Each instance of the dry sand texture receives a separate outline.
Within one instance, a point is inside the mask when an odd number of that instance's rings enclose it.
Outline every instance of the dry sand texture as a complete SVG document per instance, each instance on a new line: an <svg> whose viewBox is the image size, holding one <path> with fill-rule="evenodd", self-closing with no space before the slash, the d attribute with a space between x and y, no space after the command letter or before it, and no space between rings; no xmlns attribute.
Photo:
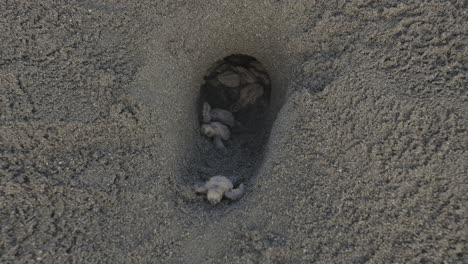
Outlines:
<svg viewBox="0 0 468 264"><path fill-rule="evenodd" d="M466 1L372 1L286 0L244 1L210 0L203 1L53 0L0 0L0 263L438 263L460 263L468 259L468 7ZM273 84L271 109L251 141L241 141L227 158L218 158L199 132L197 98L205 70L217 60L233 53L244 53L256 57L269 71ZM241 200L212 206L194 193L192 187L195 182L205 180L220 171L246 184L246 194Z"/></svg>

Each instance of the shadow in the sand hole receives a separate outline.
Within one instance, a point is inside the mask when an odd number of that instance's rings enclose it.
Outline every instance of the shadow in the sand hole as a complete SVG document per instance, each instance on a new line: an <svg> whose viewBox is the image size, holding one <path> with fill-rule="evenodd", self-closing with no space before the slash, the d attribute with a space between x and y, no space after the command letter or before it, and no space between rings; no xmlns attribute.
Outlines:
<svg viewBox="0 0 468 264"><path fill-rule="evenodd" d="M188 173L193 183L202 183L217 175L222 175L229 179L235 188L246 182L255 174L263 156L263 148L266 142L271 125L267 118L271 89L271 80L264 67L253 57L245 55L231 55L215 63L207 72L204 78L205 81L201 88L198 104L199 113L200 133L201 140L192 156L192 161L188 169Z"/></svg>

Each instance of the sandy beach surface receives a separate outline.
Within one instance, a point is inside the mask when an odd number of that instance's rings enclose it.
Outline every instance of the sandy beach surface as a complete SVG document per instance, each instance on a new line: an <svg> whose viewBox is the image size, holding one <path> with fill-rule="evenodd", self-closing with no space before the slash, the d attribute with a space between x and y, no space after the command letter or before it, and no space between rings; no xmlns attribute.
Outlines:
<svg viewBox="0 0 468 264"><path fill-rule="evenodd" d="M0 263L467 263L468 252L468 6L466 1L396 1L263 0L259 1L113 0L0 0ZM260 119L261 128L233 139L224 153L216 150L208 140L200 135L199 112L200 87L207 70L215 61L232 54L246 54L254 57L264 65L272 80L271 99L267 114ZM195 194L193 185L218 174L226 175L236 184L244 183L246 194L238 201L224 200L213 207L203 196Z"/></svg>

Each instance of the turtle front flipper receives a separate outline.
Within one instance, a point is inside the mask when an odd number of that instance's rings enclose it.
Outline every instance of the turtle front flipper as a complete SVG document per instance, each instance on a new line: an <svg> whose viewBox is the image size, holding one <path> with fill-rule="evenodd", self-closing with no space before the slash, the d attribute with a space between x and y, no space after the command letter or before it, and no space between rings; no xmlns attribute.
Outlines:
<svg viewBox="0 0 468 264"><path fill-rule="evenodd" d="M204 102L202 112L203 123L209 123L211 120L211 107L208 102Z"/></svg>
<svg viewBox="0 0 468 264"><path fill-rule="evenodd" d="M214 121L219 122L230 127L232 127L235 125L235 121L234 116L231 112L223 109L216 108L211 110L210 115L211 119L210 120Z"/></svg>
<svg viewBox="0 0 468 264"><path fill-rule="evenodd" d="M208 189L206 186L206 184L196 184L194 187L196 193L207 193Z"/></svg>
<svg viewBox="0 0 468 264"><path fill-rule="evenodd" d="M215 145L218 149L225 149L224 142L223 144L222 140L220 136L215 136L213 140L213 141Z"/></svg>
<svg viewBox="0 0 468 264"><path fill-rule="evenodd" d="M224 195L231 200L237 200L241 198L244 194L245 193L245 189L244 184L240 184L238 188L234 189L231 190L225 193Z"/></svg>

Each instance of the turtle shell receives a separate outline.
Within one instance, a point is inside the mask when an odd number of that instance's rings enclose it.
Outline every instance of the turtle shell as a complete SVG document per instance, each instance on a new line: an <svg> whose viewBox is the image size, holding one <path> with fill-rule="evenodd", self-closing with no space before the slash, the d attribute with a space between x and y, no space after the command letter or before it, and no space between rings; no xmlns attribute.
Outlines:
<svg viewBox="0 0 468 264"><path fill-rule="evenodd" d="M234 113L243 111L262 100L268 103L270 91L270 80L262 65L252 57L247 55L231 55L219 61L211 68L204 78L205 82L201 87L202 103L207 102L214 108L218 108L230 111Z"/></svg>

